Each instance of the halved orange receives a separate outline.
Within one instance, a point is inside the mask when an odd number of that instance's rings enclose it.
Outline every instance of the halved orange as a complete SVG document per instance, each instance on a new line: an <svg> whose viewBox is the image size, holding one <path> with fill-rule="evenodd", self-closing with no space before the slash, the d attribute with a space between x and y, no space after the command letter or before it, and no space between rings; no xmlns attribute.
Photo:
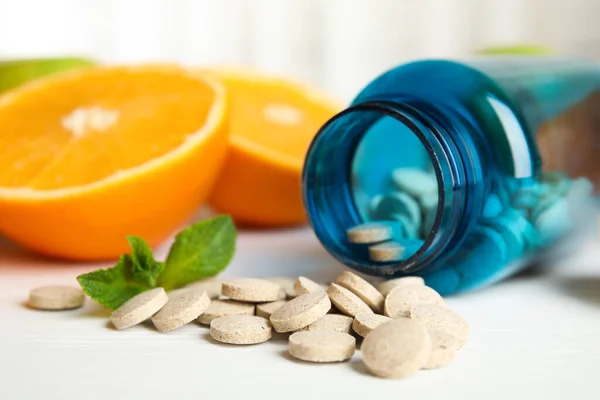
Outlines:
<svg viewBox="0 0 600 400"><path fill-rule="evenodd" d="M304 223L306 219L302 203L301 174L305 155L314 136L322 125L342 108L339 104L326 96L316 88L286 79L264 75L253 71L226 69L216 69L207 72L218 77L227 88L231 99L230 128L230 148L227 161L209 200L214 208L231 215L237 222L247 225L271 227Z"/></svg>
<svg viewBox="0 0 600 400"><path fill-rule="evenodd" d="M26 247L48 255L73 259L92 260L113 258L128 250L125 235L140 235L152 245L160 243L190 218L209 193L225 159L228 143L226 122L227 104L224 86L209 78L174 67L107 67L79 70L37 80L13 90L0 99L0 232Z"/></svg>

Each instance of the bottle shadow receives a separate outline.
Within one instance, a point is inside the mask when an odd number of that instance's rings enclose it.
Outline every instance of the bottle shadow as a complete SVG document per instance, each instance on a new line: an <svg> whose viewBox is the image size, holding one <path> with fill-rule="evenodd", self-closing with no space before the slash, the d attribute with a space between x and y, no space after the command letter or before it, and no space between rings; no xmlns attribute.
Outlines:
<svg viewBox="0 0 600 400"><path fill-rule="evenodd" d="M581 302L586 304L600 307L600 275L585 275L587 276L568 277L556 281L556 284L559 290L565 294L576 299Z"/></svg>

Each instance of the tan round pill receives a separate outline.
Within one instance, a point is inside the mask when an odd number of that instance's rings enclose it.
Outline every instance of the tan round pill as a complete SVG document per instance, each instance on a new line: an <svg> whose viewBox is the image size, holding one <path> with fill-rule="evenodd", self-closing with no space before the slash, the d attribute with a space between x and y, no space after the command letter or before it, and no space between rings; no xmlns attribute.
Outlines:
<svg viewBox="0 0 600 400"><path fill-rule="evenodd" d="M211 299L218 299L221 294L222 280L218 279L210 278L209 279L205 279L197 281L187 285L185 288L196 289L203 290L207 295Z"/></svg>
<svg viewBox="0 0 600 400"><path fill-rule="evenodd" d="M194 320L208 308L211 302L210 298L203 290L197 289L187 289L169 297L169 300L163 308L152 317L152 321L158 331L164 332L173 330L182 326Z"/></svg>
<svg viewBox="0 0 600 400"><path fill-rule="evenodd" d="M327 294L334 305L343 313L352 317L362 312L373 312L369 306L356 295L347 289L336 284L337 283L332 283L327 289Z"/></svg>
<svg viewBox="0 0 600 400"><path fill-rule="evenodd" d="M448 365L454 358L457 351L457 341L451 334L437 330L429 330L429 332L431 343L431 354L423 369L430 369L439 368Z"/></svg>
<svg viewBox="0 0 600 400"><path fill-rule="evenodd" d="M363 361L370 372L375 375L386 378L404 378L418 371L428 362L431 352L431 341L426 327L417 321L406 318L402 318L384 323L371 332L364 340L361 347Z"/></svg>
<svg viewBox="0 0 600 400"><path fill-rule="evenodd" d="M229 297L230 299L247 302L266 302L275 301L280 299L280 293L282 289L280 285L267 280L250 278L242 278L225 281L222 284L222 295Z"/></svg>
<svg viewBox="0 0 600 400"><path fill-rule="evenodd" d="M331 330L346 333L352 333L352 328L353 318L345 315L335 314L327 314L322 317L308 326L301 329L303 331L308 331Z"/></svg>
<svg viewBox="0 0 600 400"><path fill-rule="evenodd" d="M33 308L43 310L67 310L80 307L84 304L85 298L85 294L80 288L69 286L47 286L36 288L30 291L29 296L28 305Z"/></svg>
<svg viewBox="0 0 600 400"><path fill-rule="evenodd" d="M349 241L353 243L360 243L362 244L379 242L391 239L392 235L392 230L391 226L385 224L373 222L374 223L367 223L356 226L347 230L347 236Z"/></svg>
<svg viewBox="0 0 600 400"><path fill-rule="evenodd" d="M273 302L258 304L256 306L256 315L265 318L269 319L273 312L283 305L287 303L287 301L285 300L279 300Z"/></svg>
<svg viewBox="0 0 600 400"><path fill-rule="evenodd" d="M232 344L255 344L264 342L268 340L272 337L272 327L269 321L262 317L247 315L229 315L212 320L210 324L210 334L212 338L220 342Z"/></svg>
<svg viewBox="0 0 600 400"><path fill-rule="evenodd" d="M438 330L449 334L456 339L458 349L462 348L466 343L469 337L470 329L468 323L457 313L447 308L436 305L431 305L424 304L420 305L415 305L410 311L409 317L422 323L430 330Z"/></svg>
<svg viewBox="0 0 600 400"><path fill-rule="evenodd" d="M169 299L164 289L159 287L145 291L135 296L126 302L111 314L110 319L115 328L119 330L128 328L138 324L150 318L162 308L167 303Z"/></svg>
<svg viewBox="0 0 600 400"><path fill-rule="evenodd" d="M337 284L349 290L355 294L369 306L375 312L379 313L383 312L384 296L373 286L368 282L359 276L349 271L344 271L336 280Z"/></svg>
<svg viewBox="0 0 600 400"><path fill-rule="evenodd" d="M392 319L388 317L382 315L371 313L360 313L355 316L352 324L352 328L359 336L365 337L371 332L383 323L391 321Z"/></svg>
<svg viewBox="0 0 600 400"><path fill-rule="evenodd" d="M266 278L264 279L277 284L281 286L280 296L279 300L291 299L297 297L296 293L293 286L294 286L295 280L290 278L282 277L274 277L272 278Z"/></svg>
<svg viewBox="0 0 600 400"><path fill-rule="evenodd" d="M213 319L231 315L254 315L255 311L255 304L244 303L227 299L225 300L212 300L209 306L197 319L198 322L202 324L209 325Z"/></svg>
<svg viewBox="0 0 600 400"><path fill-rule="evenodd" d="M295 292L298 296L301 295L321 291L325 291L325 288L321 285L305 277L301 276L294 282L293 288Z"/></svg>
<svg viewBox="0 0 600 400"><path fill-rule="evenodd" d="M391 241L382 243L376 244L369 247L369 255L371 260L379 262L384 262L397 261L401 260L403 256L406 248L399 243Z"/></svg>
<svg viewBox="0 0 600 400"><path fill-rule="evenodd" d="M377 286L378 291L385 297L395 288L400 286L413 285L417 285L424 286L425 284L423 278L416 276L408 276L410 277L405 277L388 280L383 282Z"/></svg>
<svg viewBox="0 0 600 400"><path fill-rule="evenodd" d="M331 307L331 302L325 292L315 292L296 297L274 311L270 318L273 328L278 332L289 332L298 330L311 324L327 314Z"/></svg>
<svg viewBox="0 0 600 400"><path fill-rule="evenodd" d="M338 362L350 359L354 354L356 347L356 341L354 337L346 333L330 330L321 330L319 331L311 331L297 332L291 335L289 339L289 352L291 356L301 360L313 362Z"/></svg>
<svg viewBox="0 0 600 400"><path fill-rule="evenodd" d="M413 285L395 287L386 297L384 307L385 315L394 318L408 317L413 306L424 304L440 305L444 304L442 297L435 291L427 286Z"/></svg>

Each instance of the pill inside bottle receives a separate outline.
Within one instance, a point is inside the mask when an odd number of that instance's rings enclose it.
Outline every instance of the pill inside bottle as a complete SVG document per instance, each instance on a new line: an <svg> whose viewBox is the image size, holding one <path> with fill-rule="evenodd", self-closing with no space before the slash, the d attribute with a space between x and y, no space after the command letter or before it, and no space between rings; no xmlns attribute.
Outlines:
<svg viewBox="0 0 600 400"><path fill-rule="evenodd" d="M415 62L397 67L379 76L363 89L348 108L331 119L316 136L307 155L303 178L304 203L311 225L320 241L331 254L347 266L367 274L389 278L410 275L422 276L427 284L443 294L479 288L505 277L550 253L590 221L596 221L598 209L592 192L600 179L600 129L599 116L600 67L581 61L540 57L522 57L512 59L495 57L462 63L442 60Z"/></svg>

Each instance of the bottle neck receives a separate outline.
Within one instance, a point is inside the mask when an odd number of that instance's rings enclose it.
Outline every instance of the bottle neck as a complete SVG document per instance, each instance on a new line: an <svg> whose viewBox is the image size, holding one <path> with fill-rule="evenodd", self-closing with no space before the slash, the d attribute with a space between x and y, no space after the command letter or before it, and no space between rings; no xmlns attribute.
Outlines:
<svg viewBox="0 0 600 400"><path fill-rule="evenodd" d="M420 272L441 262L445 254L445 249L459 244L463 239L472 221L469 211L474 206L473 200L478 197L476 192L481 189L481 185L477 185L474 172L477 168L473 163L476 157L467 151L468 147L461 141L465 128L457 115L450 111L437 108L430 104L412 100L404 101L380 102L373 104L381 110L397 119L410 129L423 144L431 161L437 182L437 207L433 224L425 239L424 245L410 258L397 265L397 272L407 273ZM372 104L370 101L361 105Z"/></svg>
<svg viewBox="0 0 600 400"><path fill-rule="evenodd" d="M474 221L469 216L474 207L480 207L483 197L482 186L478 181L478 158L471 148L462 142L464 126L456 114L410 99L405 100L383 101L372 100L356 104L336 116L321 129L309 150L303 176L305 205L310 222L317 235L328 251L344 264L367 274L382 276L401 275L405 273L420 273L443 262L448 247L460 244ZM404 126L406 134L416 136L429 157L437 185L437 206L434 219L428 233L423 232L421 246L408 257L399 262L380 263L372 262L369 256L349 246L345 240L345 232L351 227L365 222L365 216L356 205L351 182L353 172L351 166L355 161L359 144L382 117L390 117ZM410 149L400 146L394 149L398 157L411 157Z"/></svg>

